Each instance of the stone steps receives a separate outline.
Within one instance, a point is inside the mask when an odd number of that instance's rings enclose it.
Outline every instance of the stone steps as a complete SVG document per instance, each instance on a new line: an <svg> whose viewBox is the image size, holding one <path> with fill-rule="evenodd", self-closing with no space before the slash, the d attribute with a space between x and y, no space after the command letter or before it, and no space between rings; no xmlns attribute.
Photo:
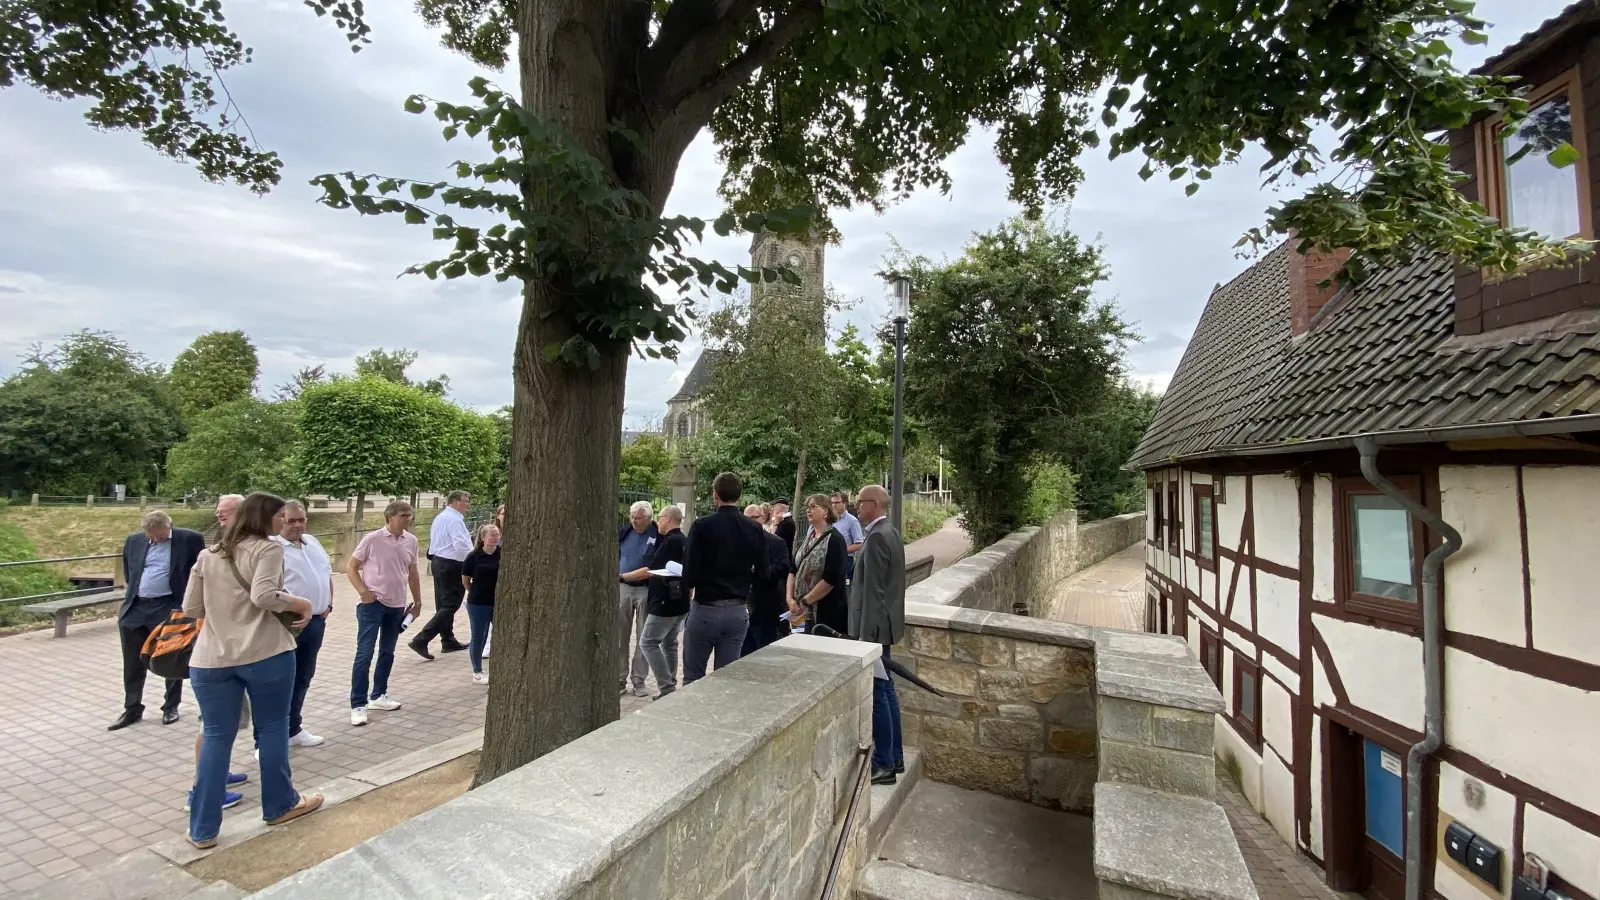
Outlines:
<svg viewBox="0 0 1600 900"><path fill-rule="evenodd" d="M920 751L910 748L905 748L906 771L897 778L896 784L884 786L875 785L870 788L871 799L867 851L869 858L875 856L894 819L921 778L923 769Z"/></svg>
<svg viewBox="0 0 1600 900"><path fill-rule="evenodd" d="M1034 897L916 869L888 860L879 860L868 865L858 878L854 893L855 900L1039 900Z"/></svg>
<svg viewBox="0 0 1600 900"><path fill-rule="evenodd" d="M83 870L53 879L50 883L15 896L14 900L233 900L247 896L244 892L223 881L207 883L146 848L132 852L94 870Z"/></svg>

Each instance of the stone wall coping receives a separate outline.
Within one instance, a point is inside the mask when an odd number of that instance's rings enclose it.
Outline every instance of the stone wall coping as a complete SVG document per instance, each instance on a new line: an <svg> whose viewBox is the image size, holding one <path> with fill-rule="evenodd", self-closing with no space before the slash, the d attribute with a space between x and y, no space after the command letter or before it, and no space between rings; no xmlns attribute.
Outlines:
<svg viewBox="0 0 1600 900"><path fill-rule="evenodd" d="M1211 713L1220 713L1224 709L1222 697L1210 677L1190 652L1188 645L1181 637L1099 628L1095 635L1096 690L1100 695Z"/></svg>
<svg viewBox="0 0 1600 900"><path fill-rule="evenodd" d="M1093 857L1095 875L1100 879L1183 900L1259 900L1224 810L1213 801L1102 781L1094 788Z"/></svg>
<svg viewBox="0 0 1600 900"><path fill-rule="evenodd" d="M907 603L918 603L940 605L956 605L961 594L972 588L983 578L1005 562L1040 531L1039 526L1031 526L1012 533L994 544L964 558L908 588L906 596Z"/></svg>
<svg viewBox="0 0 1600 900"><path fill-rule="evenodd" d="M920 602L911 602L906 603L906 624L912 625L1007 637L1047 644L1085 649L1096 648L1095 628L1045 619Z"/></svg>
<svg viewBox="0 0 1600 900"><path fill-rule="evenodd" d="M506 896L561 899L595 877L750 757L770 739L868 667L882 654L879 645L794 634L660 701L567 744L518 769L374 837L350 850L252 895L269 900L327 895L345 900L385 900L398 896Z"/></svg>

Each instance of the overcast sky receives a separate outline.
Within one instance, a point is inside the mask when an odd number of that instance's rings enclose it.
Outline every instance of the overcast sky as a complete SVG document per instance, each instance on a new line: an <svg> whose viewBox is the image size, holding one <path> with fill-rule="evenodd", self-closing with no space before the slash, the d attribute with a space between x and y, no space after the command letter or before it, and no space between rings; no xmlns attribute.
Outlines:
<svg viewBox="0 0 1600 900"><path fill-rule="evenodd" d="M440 48L406 4L370 4L373 44L358 56L346 52L343 35L296 0L228 3L230 22L254 49L255 62L228 75L228 85L258 138L285 158L283 183L264 199L237 187L206 184L187 166L156 155L129 133L97 133L82 122L83 103L55 103L24 87L0 90L0 378L13 372L27 347L85 327L113 331L156 361L167 363L199 333L242 328L260 351L263 394L306 364L348 371L354 356L373 347L409 347L421 353L414 374L449 374L455 401L485 409L511 402L510 359L520 303L515 291L488 278L441 282L397 275L407 264L434 256L426 230L318 206L309 177L346 168L433 180L466 150L441 142L435 120L404 114L400 104L410 92L463 101L476 66ZM1258 188L1259 157L1220 173L1192 199L1164 178L1140 182L1138 159L1106 160L1101 150L1084 159L1086 178L1069 212L1073 230L1103 242L1112 274L1103 291L1146 338L1128 354L1132 374L1163 387L1175 367L1212 286L1249 265L1231 247L1278 197ZM843 241L827 249L827 279L846 296L863 300L847 317L868 328L885 315L884 291L873 275L893 237L912 252L938 259L957 256L972 233L989 229L1018 210L1006 200L1007 181L986 135L978 133L950 161L951 193L924 192L878 216L869 210L835 213ZM678 362L634 360L629 369L626 422L658 418L699 351L692 338ZM1481 0L1479 13L1495 24L1488 48L1465 48L1458 61L1470 66L1562 10L1565 0ZM722 211L714 190L721 174L710 141L701 139L685 155L667 212L713 217ZM710 239L701 252L731 265L746 261L748 238Z"/></svg>

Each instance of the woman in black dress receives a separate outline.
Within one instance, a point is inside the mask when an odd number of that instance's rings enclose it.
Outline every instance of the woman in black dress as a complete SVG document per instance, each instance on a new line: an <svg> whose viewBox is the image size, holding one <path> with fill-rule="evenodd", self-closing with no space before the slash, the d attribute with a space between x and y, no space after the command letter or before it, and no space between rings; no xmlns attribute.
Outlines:
<svg viewBox="0 0 1600 900"><path fill-rule="evenodd" d="M469 657L473 672L473 683L487 685L488 677L482 668L483 652L493 619L494 602L500 559L499 547L501 534L500 529L491 523L478 528L475 546L462 564L462 579L467 591L466 606L471 632L469 647Z"/></svg>
<svg viewBox="0 0 1600 900"><path fill-rule="evenodd" d="M847 547L842 536L833 526L835 520L828 498L818 493L806 498L803 510L810 527L799 540L794 552L795 570L790 579L790 613L796 619L805 614L811 621L831 628L844 635L848 630L848 609L846 575Z"/></svg>

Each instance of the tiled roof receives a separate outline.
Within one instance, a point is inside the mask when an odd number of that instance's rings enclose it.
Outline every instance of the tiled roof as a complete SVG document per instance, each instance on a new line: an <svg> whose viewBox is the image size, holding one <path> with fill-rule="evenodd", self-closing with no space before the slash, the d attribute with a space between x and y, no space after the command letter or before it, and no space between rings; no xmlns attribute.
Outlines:
<svg viewBox="0 0 1600 900"><path fill-rule="evenodd" d="M1484 74L1490 74L1508 68L1545 45L1562 37L1568 30L1600 17L1600 3L1595 0L1578 0L1567 7L1560 13L1548 19L1479 65L1473 72Z"/></svg>
<svg viewBox="0 0 1600 900"><path fill-rule="evenodd" d="M1495 343L1491 335L1462 340L1452 338L1454 269L1447 257L1430 255L1383 271L1335 297L1298 341L1288 339L1285 259L1266 258L1252 269L1269 269L1262 281L1281 285L1270 295L1250 293L1250 309L1238 311L1244 292L1215 292L1158 413L1130 464L1138 469L1156 466L1173 457L1265 448L1291 450L1304 441L1372 433L1501 423L1600 412L1600 335L1594 322L1580 323L1568 332L1521 329ZM1228 354L1260 354L1245 381L1229 380L1222 366ZM1224 383L1227 390L1202 393L1189 386L1215 379ZM1280 326L1271 342L1246 337L1272 331L1269 321ZM1227 321L1211 312L1220 302L1231 310ZM1188 408L1168 411L1169 404Z"/></svg>
<svg viewBox="0 0 1600 900"><path fill-rule="evenodd" d="M679 391L668 402L692 401L707 385L724 351L715 349L704 349L686 377Z"/></svg>
<svg viewBox="0 0 1600 900"><path fill-rule="evenodd" d="M1275 351L1289 340L1288 247L1283 244L1227 284L1214 290L1149 428L1134 453L1130 465L1137 469L1218 446L1243 414L1256 386L1275 360Z"/></svg>

